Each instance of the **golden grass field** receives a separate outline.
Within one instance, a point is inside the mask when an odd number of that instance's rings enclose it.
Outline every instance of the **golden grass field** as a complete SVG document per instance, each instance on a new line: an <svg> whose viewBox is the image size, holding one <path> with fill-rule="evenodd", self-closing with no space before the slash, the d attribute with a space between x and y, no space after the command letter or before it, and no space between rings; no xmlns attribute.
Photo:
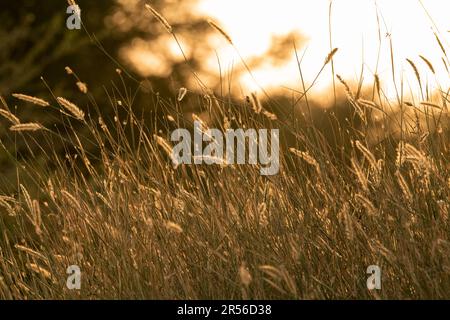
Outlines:
<svg viewBox="0 0 450 320"><path fill-rule="evenodd" d="M334 108L323 112L321 123L313 121L307 93L303 95L303 113L266 98L235 99L205 90L182 90L181 97L147 95L161 116L148 120L135 111L134 99L128 88L121 85L124 74L117 69L117 85L108 90L110 105L99 105L81 81L73 89L90 98L89 108L59 96L47 101L21 93L2 98L0 116L12 139L22 144L37 145L27 162L20 161L14 149L2 148L17 165L15 174L17 193L0 195L0 299L450 299L450 207L449 91L425 92L423 101L410 102L400 97L395 102L384 99L382 87L375 76L373 90L361 90L335 74L336 87L343 92L342 104L347 105L348 117L341 119ZM281 128L280 172L273 176L261 176L256 165L184 165L174 168L170 160L170 131L178 127L189 128L191 124L182 111L190 105L196 105L207 126L222 128ZM57 130L49 124L18 119L11 104L59 112L65 125ZM366 286L368 265L380 265L382 272L382 290L369 291ZM66 268L77 264L81 270L81 290L68 290ZM52 145L57 140L66 147L66 155L53 152ZM103 118L106 108L114 110L114 119ZM173 32L168 22L155 12L169 32ZM331 64L335 49L325 59L324 65ZM226 36L219 26L212 25Z"/></svg>

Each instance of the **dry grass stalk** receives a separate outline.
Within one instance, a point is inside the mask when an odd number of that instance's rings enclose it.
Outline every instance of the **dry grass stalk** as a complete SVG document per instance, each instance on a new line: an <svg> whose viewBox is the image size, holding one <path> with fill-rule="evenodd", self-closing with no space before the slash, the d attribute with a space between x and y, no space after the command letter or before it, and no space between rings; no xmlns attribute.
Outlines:
<svg viewBox="0 0 450 320"><path fill-rule="evenodd" d="M338 49L339 48L334 48L327 56L325 60L324 65L326 65L331 62L331 61L336 53L337 53Z"/></svg>
<svg viewBox="0 0 450 320"><path fill-rule="evenodd" d="M80 81L79 80L76 84L81 93L87 94L88 90L87 84Z"/></svg>
<svg viewBox="0 0 450 320"><path fill-rule="evenodd" d="M174 156L172 148L168 142L163 138L157 135L154 135L154 137L157 143L165 152L170 158L175 168L178 166L178 163Z"/></svg>
<svg viewBox="0 0 450 320"><path fill-rule="evenodd" d="M262 106L261 102L258 97L256 93L251 93L251 101L252 107L255 112L255 113L259 114L262 110L263 109Z"/></svg>
<svg viewBox="0 0 450 320"><path fill-rule="evenodd" d="M46 257L42 254L32 249L22 245L18 244L17 243L14 247L18 250L26 253L36 258L38 258L44 261L48 261L48 258Z"/></svg>
<svg viewBox="0 0 450 320"><path fill-rule="evenodd" d="M363 195L359 194L356 194L356 198L362 206L366 209L368 214L371 215L375 214L376 213L376 209L373 204L368 198Z"/></svg>
<svg viewBox="0 0 450 320"><path fill-rule="evenodd" d="M269 120L276 121L278 118L275 114L270 112L266 110L263 110L262 113L265 117L269 119Z"/></svg>
<svg viewBox="0 0 450 320"><path fill-rule="evenodd" d="M425 62L425 63L433 74L435 74L435 70L431 62L423 56L421 55L418 56Z"/></svg>
<svg viewBox="0 0 450 320"><path fill-rule="evenodd" d="M0 207L3 207L7 211L10 216L15 216L15 211L9 202L5 199L1 197L0 198Z"/></svg>
<svg viewBox="0 0 450 320"><path fill-rule="evenodd" d="M20 187L22 193L25 199L25 203L26 203L30 212L32 212L34 209L34 207L32 203L32 200L25 186L21 184Z"/></svg>
<svg viewBox="0 0 450 320"><path fill-rule="evenodd" d="M416 66L412 60L408 59L405 60L409 63L413 70L419 84L420 86L421 84L421 79L420 74Z"/></svg>
<svg viewBox="0 0 450 320"><path fill-rule="evenodd" d="M375 88L376 91L378 96L380 96L381 86L380 80L378 74L374 74L374 78Z"/></svg>
<svg viewBox="0 0 450 320"><path fill-rule="evenodd" d="M202 133L206 135L209 129L207 125L199 116L194 113L192 113L192 117L194 121L199 123L199 129ZM211 139L213 138L209 135L207 136Z"/></svg>
<svg viewBox="0 0 450 320"><path fill-rule="evenodd" d="M30 270L42 276L47 279L52 279L52 276L50 272L46 269L34 263L28 263L27 266Z"/></svg>
<svg viewBox="0 0 450 320"><path fill-rule="evenodd" d="M33 207L31 221L32 221L34 228L35 226L35 231L37 235L41 235L42 233L42 228L41 230L42 223L42 219L40 206L38 201L33 199L32 204Z"/></svg>
<svg viewBox="0 0 450 320"><path fill-rule="evenodd" d="M80 202L76 197L66 190L62 190L61 193L70 205L72 207L76 209L81 210L81 206Z"/></svg>
<svg viewBox="0 0 450 320"><path fill-rule="evenodd" d="M73 70L68 66L67 67L66 65L65 70L68 75L70 75L74 74Z"/></svg>
<svg viewBox="0 0 450 320"><path fill-rule="evenodd" d="M446 57L447 55L446 51L440 39L436 33L434 33L436 39L440 48L444 54Z"/></svg>
<svg viewBox="0 0 450 320"><path fill-rule="evenodd" d="M320 172L320 166L316 159L309 154L309 152L306 152L298 150L294 148L290 148L289 151L298 157L302 159L307 163L315 168L317 172Z"/></svg>
<svg viewBox="0 0 450 320"><path fill-rule="evenodd" d="M18 94L16 93L11 95L17 99L27 102L37 105L45 107L49 106L50 104L46 101L42 99L35 97L23 94Z"/></svg>
<svg viewBox="0 0 450 320"><path fill-rule="evenodd" d="M4 107L4 108L9 109L8 105L6 101L3 96L0 95L0 101Z"/></svg>
<svg viewBox="0 0 450 320"><path fill-rule="evenodd" d="M81 121L83 121L85 117L85 113L77 106L73 103L64 98L60 97L57 98L58 103L62 106L68 111L77 119Z"/></svg>
<svg viewBox="0 0 450 320"><path fill-rule="evenodd" d="M182 227L178 224L174 222L170 221L166 221L165 226L167 229L173 232L178 233L183 233L183 231Z"/></svg>
<svg viewBox="0 0 450 320"><path fill-rule="evenodd" d="M401 189L403 194L407 199L409 201L411 201L412 197L413 197L409 187L408 184L403 176L400 172L401 171L397 171L396 170L395 175L397 178L398 183Z"/></svg>
<svg viewBox="0 0 450 320"><path fill-rule="evenodd" d="M232 46L233 44L233 42L231 38L217 23L212 20L209 19L208 21L209 25L218 31Z"/></svg>
<svg viewBox="0 0 450 320"><path fill-rule="evenodd" d="M360 141L356 141L355 146L356 144L357 149L361 151L361 152L368 161L372 167L373 169L378 170L378 165L375 157L372 152L365 147Z"/></svg>
<svg viewBox="0 0 450 320"><path fill-rule="evenodd" d="M177 98L178 102L181 102L183 100L187 93L187 89L183 87L184 88L180 88L178 93L178 97Z"/></svg>
<svg viewBox="0 0 450 320"><path fill-rule="evenodd" d="M6 119L10 121L12 124L16 125L20 124L20 120L13 114L7 110L3 109L0 109L0 116L2 116Z"/></svg>
<svg viewBox="0 0 450 320"><path fill-rule="evenodd" d="M352 158L351 161L352 166L354 170L354 172L360 184L366 192L367 191L369 190L368 185L368 180L363 170L355 158Z"/></svg>
<svg viewBox="0 0 450 320"><path fill-rule="evenodd" d="M345 80L338 74L336 74L337 79L339 80L344 87L346 92L348 96L354 100L354 95L351 90L349 86Z"/></svg>
<svg viewBox="0 0 450 320"><path fill-rule="evenodd" d="M379 106L374 102L372 101L362 99L358 99L357 101L359 105L360 105L382 112L384 114L386 114L386 112Z"/></svg>
<svg viewBox="0 0 450 320"><path fill-rule="evenodd" d="M38 123L23 123L21 124L16 124L10 127L10 131L21 132L31 131L32 132L42 130L45 128L40 124Z"/></svg>
<svg viewBox="0 0 450 320"><path fill-rule="evenodd" d="M421 105L432 107L438 109L442 109L442 107L434 103L430 102L420 102Z"/></svg>
<svg viewBox="0 0 450 320"><path fill-rule="evenodd" d="M165 18L157 11L151 6L149 4L145 4L146 9L152 13L157 19L166 29L169 33L173 33L173 30L171 26Z"/></svg>
<svg viewBox="0 0 450 320"><path fill-rule="evenodd" d="M250 284L252 280L252 277L247 267L244 264L240 266L239 271L239 276L242 284L246 287L248 287Z"/></svg>

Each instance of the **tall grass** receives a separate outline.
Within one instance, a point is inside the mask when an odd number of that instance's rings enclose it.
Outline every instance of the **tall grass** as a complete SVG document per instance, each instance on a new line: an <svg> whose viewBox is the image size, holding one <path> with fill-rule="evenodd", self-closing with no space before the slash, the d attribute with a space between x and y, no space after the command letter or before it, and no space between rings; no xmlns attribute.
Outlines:
<svg viewBox="0 0 450 320"><path fill-rule="evenodd" d="M352 118L341 121L332 113L328 113L324 122L331 124L334 143L325 130L298 114L278 115L276 106L262 112L262 103L254 94L250 104L237 104L205 92L190 100L201 101L200 109L220 128L280 128L285 139L281 149L279 175L261 177L257 166L235 165L172 165L168 136L173 128L191 126L181 112L187 96L193 93L182 88L182 97L151 97L162 116L149 125L149 119L135 113L132 99L116 100L121 94L116 88L110 98L115 115L114 122L106 119L102 110L93 100L89 110L59 96L52 103L25 95L14 95L20 99L61 111L64 118L64 131L34 123L21 123L2 99L4 106L2 113L17 139L42 146L26 163L20 162L14 150L6 150L17 163L17 193L0 197L0 298L5 299L239 299L394 298L450 298L450 235L449 204L450 190L447 95L443 91L438 102L426 101L422 107L403 103L393 112L390 105L353 94L351 86L340 77L352 110ZM369 291L366 286L368 265L379 265L382 271L382 291ZM82 290L68 290L66 268L78 264L82 273ZM63 143L68 153L62 155L54 152L51 147L55 140ZM43 158L53 165L42 168L35 163ZM413 131L407 124L417 124ZM374 135L383 126L383 133Z"/></svg>

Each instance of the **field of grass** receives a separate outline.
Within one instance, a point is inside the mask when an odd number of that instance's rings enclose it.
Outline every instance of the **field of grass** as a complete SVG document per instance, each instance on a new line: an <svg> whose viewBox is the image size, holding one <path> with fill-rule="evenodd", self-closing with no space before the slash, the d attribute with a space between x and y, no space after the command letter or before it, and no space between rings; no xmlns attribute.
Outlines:
<svg viewBox="0 0 450 320"><path fill-rule="evenodd" d="M403 101L390 102L383 98L383 90L375 83L375 95L366 95L336 76L336 85L346 93L349 116L341 120L334 109L323 113L322 122L327 124L326 130L309 118L307 96L303 96L304 114L271 100L243 102L208 92L188 91L185 100L148 94L148 99L159 115L152 119L136 113L133 98L126 87L122 91L114 87L109 94L110 105L97 105L93 96L83 88L78 88L90 98L89 109L61 98L46 101L23 95L2 98L1 115L13 141L30 149L28 159L22 159L15 149L0 143L0 147L16 164L17 193L0 195L0 299L351 299L450 299L450 225L449 212L450 182L448 90L428 97L422 104ZM195 105L206 118L205 125L217 128L279 128L281 137L280 172L273 176L261 176L256 165L181 165L174 169L170 157L170 131L176 128L189 128L192 124L182 113L188 103ZM63 125L57 128L34 122L23 123L13 115L12 102L60 113ZM382 269L382 290L368 291L366 268L376 264ZM81 290L68 290L66 268L77 264L81 270ZM65 146L66 154L55 153L51 147L57 142ZM103 118L105 108L114 109L115 119Z"/></svg>

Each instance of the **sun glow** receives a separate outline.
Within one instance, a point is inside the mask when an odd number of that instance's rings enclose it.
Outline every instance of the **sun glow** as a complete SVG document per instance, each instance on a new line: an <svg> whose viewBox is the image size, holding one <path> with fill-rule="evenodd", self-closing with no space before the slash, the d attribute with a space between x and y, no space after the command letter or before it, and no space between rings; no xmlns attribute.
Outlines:
<svg viewBox="0 0 450 320"><path fill-rule="evenodd" d="M424 84L428 84L429 88L449 88L449 74L442 61L443 53L437 41L434 33L438 34L444 47L448 50L450 24L449 17L450 2L438 0L423 0L423 8L420 1L406 0L391 1L387 0L335 0L331 2L326 0L311 1L307 0L252 0L240 1L204 0L199 3L198 10L218 22L230 36L241 56L247 61L262 56L262 61L252 71L253 77L244 71L240 80L243 90L257 91L262 87L269 90L286 90L286 87L301 91L298 67L293 47L289 59L282 64L272 65L269 60L264 61L264 56L270 47L273 37L298 32L303 40L297 46L298 56L302 58L301 67L307 85L311 83L324 63L325 58L332 48L340 48L334 59L335 72L351 83L359 80L362 67L365 84L372 84L375 72L379 77L386 94L391 98L395 96L393 83L390 44L392 39L394 64L397 86L403 81L405 94L418 91L418 86L413 69L407 62L407 58L413 61L419 70ZM220 63L228 71L239 66L241 60L233 48L217 34L215 42ZM332 80L331 66L327 66L314 87L316 94L331 86ZM217 56L212 56L207 62L207 69L218 70ZM435 76L419 56L423 56L435 66ZM331 4L331 25L329 22L330 2ZM427 15L424 6L432 18Z"/></svg>

